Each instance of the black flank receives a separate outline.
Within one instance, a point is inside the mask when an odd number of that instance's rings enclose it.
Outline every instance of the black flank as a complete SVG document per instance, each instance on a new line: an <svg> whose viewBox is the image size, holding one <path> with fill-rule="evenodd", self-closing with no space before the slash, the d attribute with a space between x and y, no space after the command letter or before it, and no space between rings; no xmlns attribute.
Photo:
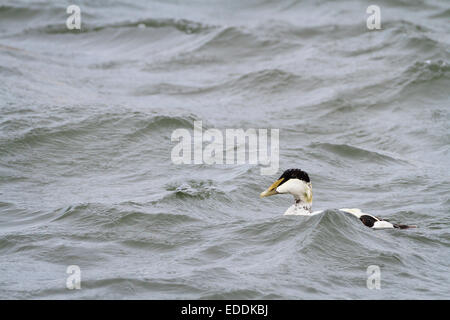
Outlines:
<svg viewBox="0 0 450 320"><path fill-rule="evenodd" d="M373 227L374 223L379 220L367 215L362 215L360 218L360 219L364 225L366 225L368 227Z"/></svg>

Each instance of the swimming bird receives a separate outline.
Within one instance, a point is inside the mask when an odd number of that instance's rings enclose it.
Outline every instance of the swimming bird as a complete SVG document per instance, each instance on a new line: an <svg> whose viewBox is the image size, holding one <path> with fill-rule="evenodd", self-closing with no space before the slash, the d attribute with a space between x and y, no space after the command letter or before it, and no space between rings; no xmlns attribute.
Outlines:
<svg viewBox="0 0 450 320"><path fill-rule="evenodd" d="M312 203L313 199L312 190L312 185L308 174L300 169L288 169L266 190L260 194L261 198L277 194L290 194L294 196L295 204L288 208L284 214L287 215L314 215L322 213L324 211L312 211ZM364 225L373 229L390 229L397 228L401 229L416 228L414 225L405 225L395 224L372 215L363 212L359 209L355 208L344 208L338 210L352 215L359 219Z"/></svg>

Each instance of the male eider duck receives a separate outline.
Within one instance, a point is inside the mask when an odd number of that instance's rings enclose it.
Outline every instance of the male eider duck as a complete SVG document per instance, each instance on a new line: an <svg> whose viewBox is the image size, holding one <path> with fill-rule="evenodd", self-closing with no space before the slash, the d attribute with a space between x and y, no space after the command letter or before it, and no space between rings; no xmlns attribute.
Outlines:
<svg viewBox="0 0 450 320"><path fill-rule="evenodd" d="M307 173L299 169L288 169L266 190L260 194L261 198L277 194L292 194L295 200L295 204L288 208L284 215L314 215L324 212L322 211L318 211L312 212L312 202L313 198L311 181ZM404 225L394 224L387 221L366 213L364 213L359 209L351 209L346 208L338 210L351 214L359 219L364 225L373 229L390 229L397 228L401 229L416 228L416 226L410 225Z"/></svg>

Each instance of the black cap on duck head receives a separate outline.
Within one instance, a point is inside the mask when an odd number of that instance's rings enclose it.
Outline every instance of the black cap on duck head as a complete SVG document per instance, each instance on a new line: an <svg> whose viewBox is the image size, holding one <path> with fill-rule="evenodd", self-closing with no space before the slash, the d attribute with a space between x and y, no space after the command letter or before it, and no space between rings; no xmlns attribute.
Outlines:
<svg viewBox="0 0 450 320"><path fill-rule="evenodd" d="M287 181L290 179L298 179L304 181L308 183L310 182L310 179L308 175L305 171L303 171L300 169L289 169L283 172L283 173L278 180L283 179L282 183L280 183L280 185Z"/></svg>

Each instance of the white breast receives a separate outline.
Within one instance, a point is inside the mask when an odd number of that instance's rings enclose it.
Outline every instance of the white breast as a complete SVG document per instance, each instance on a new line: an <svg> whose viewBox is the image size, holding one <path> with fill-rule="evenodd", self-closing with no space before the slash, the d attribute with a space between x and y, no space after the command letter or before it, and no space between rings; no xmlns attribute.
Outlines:
<svg viewBox="0 0 450 320"><path fill-rule="evenodd" d="M285 215L297 215L310 216L322 213L323 211L324 210L319 211L311 212L308 210L306 210L302 207L295 204L288 208L284 214Z"/></svg>

